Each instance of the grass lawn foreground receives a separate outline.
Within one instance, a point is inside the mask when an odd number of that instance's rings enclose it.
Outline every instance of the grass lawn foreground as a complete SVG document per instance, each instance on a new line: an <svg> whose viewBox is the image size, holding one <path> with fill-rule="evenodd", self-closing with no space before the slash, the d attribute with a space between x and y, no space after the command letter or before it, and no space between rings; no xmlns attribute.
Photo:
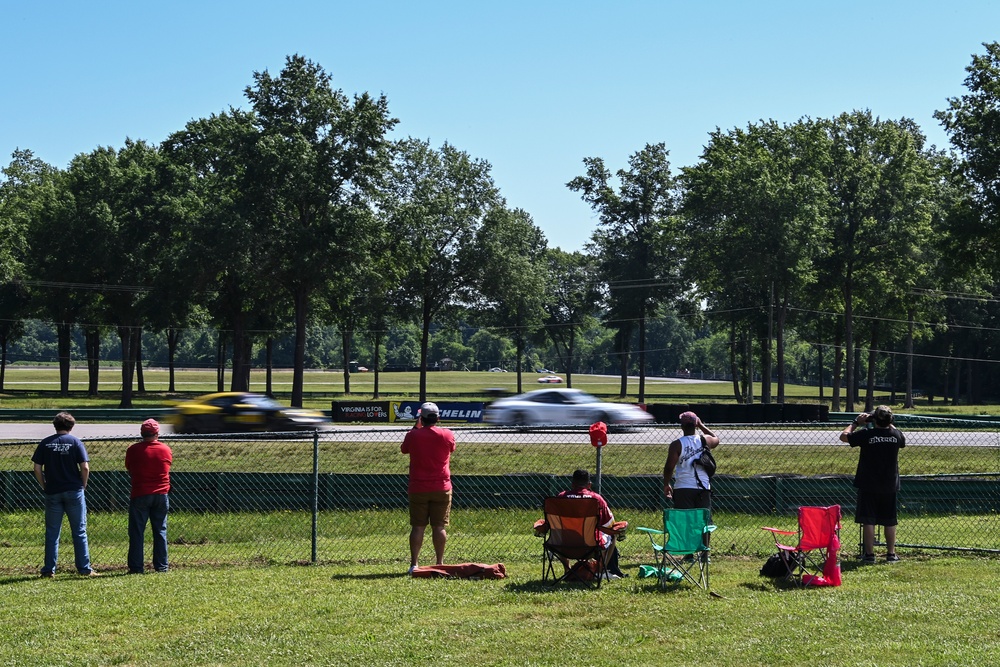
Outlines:
<svg viewBox="0 0 1000 667"><path fill-rule="evenodd" d="M713 562L713 589L722 599L689 587L660 593L651 580L627 579L608 583L599 591L541 585L536 561L508 563L509 579L496 581L409 579L399 566L346 565L176 569L166 574L137 576L111 574L91 581L67 573L50 580L19 576L0 578L5 603L0 607L0 664L9 665L516 665L929 665L987 665L995 662L1000 642L1000 622L995 613L1000 572L992 558L938 557L867 566L844 562L842 588L796 589L758 577L759 559L720 558Z"/></svg>

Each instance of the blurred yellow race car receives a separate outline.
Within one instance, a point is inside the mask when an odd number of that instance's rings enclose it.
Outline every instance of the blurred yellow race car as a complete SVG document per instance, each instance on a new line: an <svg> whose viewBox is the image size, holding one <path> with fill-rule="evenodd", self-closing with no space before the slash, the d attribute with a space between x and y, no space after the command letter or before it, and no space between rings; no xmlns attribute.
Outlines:
<svg viewBox="0 0 1000 667"><path fill-rule="evenodd" d="M176 404L167 421L171 424L175 433L268 432L325 429L332 425L327 417L320 411L286 407L268 396L245 392L220 392L206 395Z"/></svg>

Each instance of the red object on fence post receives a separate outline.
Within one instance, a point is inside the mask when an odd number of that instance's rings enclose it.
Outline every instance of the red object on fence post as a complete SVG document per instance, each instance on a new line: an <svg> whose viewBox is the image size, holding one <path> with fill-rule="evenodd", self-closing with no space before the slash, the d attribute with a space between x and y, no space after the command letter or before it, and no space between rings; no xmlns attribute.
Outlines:
<svg viewBox="0 0 1000 667"><path fill-rule="evenodd" d="M596 473L594 479L594 489L597 493L601 493L602 459L602 449L607 443L607 426L604 422L598 421L591 425L589 431L592 446L596 448Z"/></svg>
<svg viewBox="0 0 1000 667"><path fill-rule="evenodd" d="M598 421L591 425L589 430L592 447L604 447L607 443L607 426L604 422Z"/></svg>

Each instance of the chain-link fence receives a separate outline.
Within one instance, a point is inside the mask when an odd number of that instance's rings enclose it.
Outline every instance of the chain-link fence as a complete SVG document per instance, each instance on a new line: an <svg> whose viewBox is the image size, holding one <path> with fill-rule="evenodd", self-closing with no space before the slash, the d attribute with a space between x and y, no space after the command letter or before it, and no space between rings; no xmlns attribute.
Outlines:
<svg viewBox="0 0 1000 667"><path fill-rule="evenodd" d="M399 452L403 429L363 427L317 433L163 437L174 451L168 534L171 565L314 562L405 563L408 557L407 456ZM586 429L530 431L476 427L455 427L457 447L452 459L454 498L447 553L448 562L534 560L541 547L530 531L544 498L569 487L572 470L583 467L600 474L598 482L616 517L636 526L662 526L662 473L669 442L681 434L676 427L663 426L613 432L603 450L592 448ZM837 440L842 425L713 426L723 444L715 451L719 469L713 483L714 520L719 526L712 543L715 553L760 556L774 547L762 524L794 528L797 506L841 504L846 518L842 538L847 555L854 551L858 533L852 522L855 498L852 480L859 452ZM899 541L901 549L1000 550L1000 437L995 424L936 421L928 425L904 429L908 446L900 452ZM43 496L33 476L30 459L36 442L0 444L0 571L33 571L41 564L44 529ZM92 470L87 492L89 537L92 560L98 569L125 568L129 479L122 462L131 438L86 439ZM649 543L635 535L620 545L625 561L648 561ZM60 567L72 565L72 544L64 528ZM427 535L425 559L433 552Z"/></svg>

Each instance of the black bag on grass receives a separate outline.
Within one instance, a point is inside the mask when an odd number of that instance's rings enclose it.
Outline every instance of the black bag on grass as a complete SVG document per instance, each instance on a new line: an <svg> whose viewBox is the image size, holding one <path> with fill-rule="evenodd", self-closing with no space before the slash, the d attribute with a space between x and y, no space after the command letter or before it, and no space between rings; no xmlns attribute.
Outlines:
<svg viewBox="0 0 1000 667"><path fill-rule="evenodd" d="M783 550L770 556L760 570L760 576L775 578L785 577L795 572L800 563L800 556L791 554Z"/></svg>

